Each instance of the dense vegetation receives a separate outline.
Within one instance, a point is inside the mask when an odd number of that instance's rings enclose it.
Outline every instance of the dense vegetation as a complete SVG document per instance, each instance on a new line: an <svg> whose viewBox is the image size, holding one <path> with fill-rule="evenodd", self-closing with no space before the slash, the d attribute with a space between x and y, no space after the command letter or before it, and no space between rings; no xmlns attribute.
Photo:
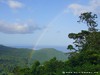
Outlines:
<svg viewBox="0 0 100 75"><path fill-rule="evenodd" d="M45 62L41 64L39 61L35 61L32 65L33 66L28 66L22 67L18 66L13 69L12 74L13 75L100 75L100 33L98 29L97 28L98 24L96 22L97 15L95 14L90 13L92 12L85 12L87 13L82 13L79 17L80 20L77 22L81 22L87 24L88 28L88 30L82 30L81 32L77 33L70 33L68 36L69 38L74 40L73 45L68 45L68 48L66 49L73 50L70 54L69 52L69 56L68 61L66 58L66 61L57 60L56 58L52 58L52 59ZM10 73L9 75L11 75Z"/></svg>
<svg viewBox="0 0 100 75"><path fill-rule="evenodd" d="M20 49L8 47L6 46L0 45L0 75L3 74L8 73L6 72L11 72L14 68L16 65L20 65L21 67L22 63L24 67L26 64L26 62L25 64L27 57L28 59L28 54L29 54L31 50L24 49Z"/></svg>
<svg viewBox="0 0 100 75"><path fill-rule="evenodd" d="M58 61L59 60L62 60L63 61L67 59L68 58L67 55L66 56L63 52L57 51L57 50L52 48L48 48L37 50L28 49L24 48L14 48L1 45L0 46L0 75L4 75L8 74L8 75L12 74L13 69L17 66L20 66L22 68L29 66L35 62L37 60L39 60L40 63L44 63L42 62L49 60L54 57L56 57Z"/></svg>

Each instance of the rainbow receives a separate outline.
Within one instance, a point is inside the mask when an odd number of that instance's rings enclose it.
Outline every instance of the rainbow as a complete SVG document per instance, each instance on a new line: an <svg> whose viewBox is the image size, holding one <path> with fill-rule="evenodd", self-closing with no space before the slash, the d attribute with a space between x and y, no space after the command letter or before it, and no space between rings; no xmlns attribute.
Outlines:
<svg viewBox="0 0 100 75"><path fill-rule="evenodd" d="M30 54L29 56L29 60L31 60L32 56L34 53L34 49L36 49L42 39L48 30L49 30L50 26L52 26L54 22L56 22L65 12L65 10L63 10L63 11L56 15L50 23L48 23L46 29L44 29L44 30L38 39L35 45L34 45L33 49Z"/></svg>

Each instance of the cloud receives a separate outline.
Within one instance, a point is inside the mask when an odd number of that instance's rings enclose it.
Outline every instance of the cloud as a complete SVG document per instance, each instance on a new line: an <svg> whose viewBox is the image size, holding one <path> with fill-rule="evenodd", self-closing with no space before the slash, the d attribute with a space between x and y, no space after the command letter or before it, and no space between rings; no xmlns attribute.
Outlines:
<svg viewBox="0 0 100 75"><path fill-rule="evenodd" d="M89 0L89 1L88 5L83 5L75 3L74 4L70 4L68 7L68 9L72 9L71 10L75 15L79 15L81 13L85 12L89 12L100 13L100 0Z"/></svg>
<svg viewBox="0 0 100 75"><path fill-rule="evenodd" d="M12 8L13 9L22 8L23 6L24 5L20 2L13 0L8 0L8 6Z"/></svg>
<svg viewBox="0 0 100 75"><path fill-rule="evenodd" d="M0 2L7 5L11 8L14 9L18 9L23 7L24 5L24 4L16 0L1 0Z"/></svg>
<svg viewBox="0 0 100 75"><path fill-rule="evenodd" d="M23 23L15 23L11 24L13 23L8 23L4 21L0 21L0 32L8 34L27 34L34 33L34 31L38 30L42 29L41 28L37 26L37 25L31 22Z"/></svg>

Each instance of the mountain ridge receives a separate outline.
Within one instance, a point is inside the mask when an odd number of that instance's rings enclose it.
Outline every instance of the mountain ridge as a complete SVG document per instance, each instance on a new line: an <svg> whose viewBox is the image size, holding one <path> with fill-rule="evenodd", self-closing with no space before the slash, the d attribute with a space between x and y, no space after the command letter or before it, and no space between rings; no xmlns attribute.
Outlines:
<svg viewBox="0 0 100 75"><path fill-rule="evenodd" d="M64 53L53 48L43 48L38 50L34 50L34 53L32 49L28 49L28 48L14 48L14 47L9 47L9 46L0 45L0 58L2 56L6 57L7 56L9 57L10 56L10 57L15 57L16 58L18 57L18 58L25 58L25 59L28 59L29 58L29 56L33 52L33 54L32 54L32 62L35 59L36 60L37 59L37 60L41 60L40 62L42 61L43 63L44 59L45 59L45 61L49 60L50 59L54 57L57 57L58 59L63 60L66 58L67 59L67 56ZM9 58L10 59L10 58ZM42 60L41 59L42 59Z"/></svg>

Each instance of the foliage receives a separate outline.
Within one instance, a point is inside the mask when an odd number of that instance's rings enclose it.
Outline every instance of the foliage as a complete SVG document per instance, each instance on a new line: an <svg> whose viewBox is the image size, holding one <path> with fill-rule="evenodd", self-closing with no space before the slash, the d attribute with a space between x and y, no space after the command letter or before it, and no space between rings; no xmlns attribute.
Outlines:
<svg viewBox="0 0 100 75"><path fill-rule="evenodd" d="M95 20L97 17L97 15L96 14L92 14L92 12L85 12L87 13L83 13L79 16L80 20L77 22L82 22L87 24L88 28L88 30L94 32L92 31L97 31L96 27L98 26L98 25Z"/></svg>
<svg viewBox="0 0 100 75"><path fill-rule="evenodd" d="M100 72L100 45L99 47L100 43L100 32L99 32L97 28L96 30L97 25L98 25L95 20L97 17L97 15L95 14L90 13L92 12L85 12L87 13L83 13L79 16L80 20L77 22L82 22L87 24L88 28L88 32L87 30L82 30L81 32L77 33L71 33L67 36L70 36L68 37L74 40L73 44L75 45L75 48L72 49L76 50L74 49L77 48L77 53L76 51L71 53L70 52L70 57L68 61L68 64L72 67L73 67L76 72L79 71L83 71L96 72ZM93 73L90 75L94 74L92 75L97 75ZM70 46L69 44L68 48ZM88 75L87 73L86 75Z"/></svg>

